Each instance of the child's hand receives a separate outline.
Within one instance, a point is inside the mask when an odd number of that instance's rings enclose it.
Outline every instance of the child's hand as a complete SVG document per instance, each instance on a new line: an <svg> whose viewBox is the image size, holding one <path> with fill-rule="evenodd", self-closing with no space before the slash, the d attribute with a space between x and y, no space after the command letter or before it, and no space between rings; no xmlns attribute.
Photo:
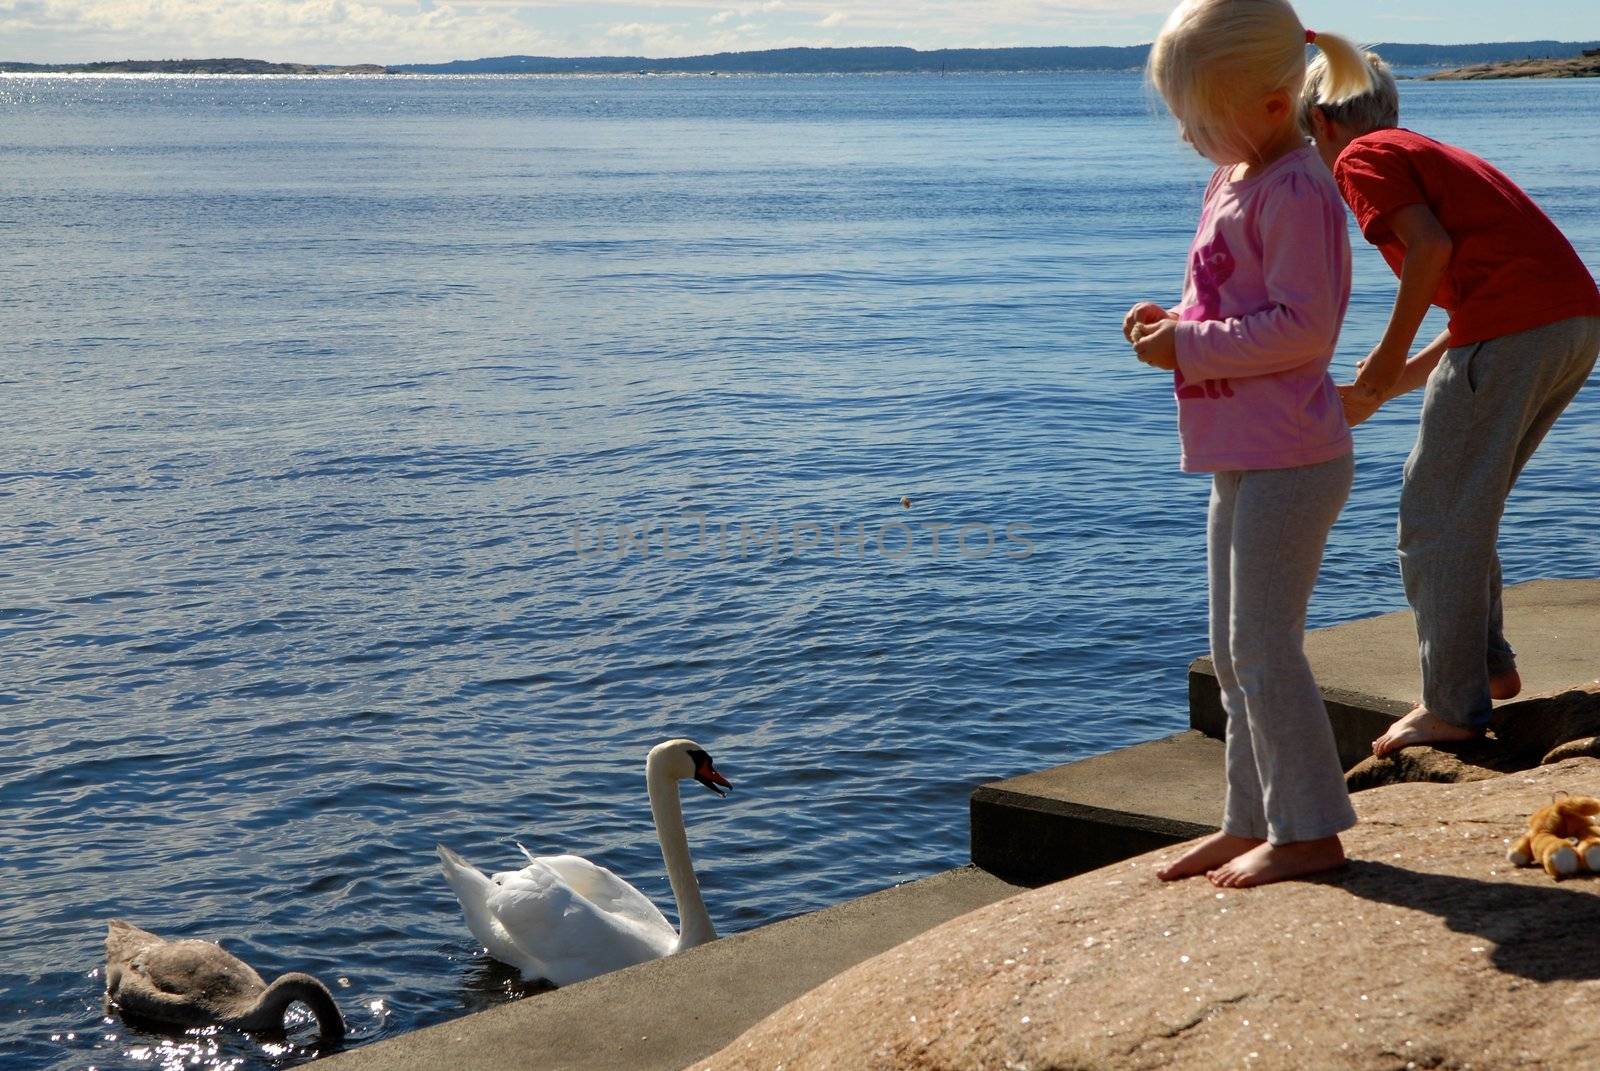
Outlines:
<svg viewBox="0 0 1600 1071"><path fill-rule="evenodd" d="M1374 411L1390 396L1405 369L1407 354L1405 350L1385 351L1381 346L1357 364L1357 377L1348 389L1365 403L1370 403Z"/></svg>
<svg viewBox="0 0 1600 1071"><path fill-rule="evenodd" d="M1167 310L1152 302L1142 302L1132 307L1124 318L1123 329L1125 337L1130 343L1135 342L1134 329L1137 325L1147 325L1171 318Z"/></svg>
<svg viewBox="0 0 1600 1071"><path fill-rule="evenodd" d="M1134 324L1130 332L1130 337L1139 360L1154 367L1171 371L1177 368L1176 339L1176 321L1163 317L1158 322Z"/></svg>
<svg viewBox="0 0 1600 1071"><path fill-rule="evenodd" d="M1354 384L1338 386L1347 425L1353 428L1370 418L1382 405L1381 399L1375 400L1365 392L1358 393Z"/></svg>

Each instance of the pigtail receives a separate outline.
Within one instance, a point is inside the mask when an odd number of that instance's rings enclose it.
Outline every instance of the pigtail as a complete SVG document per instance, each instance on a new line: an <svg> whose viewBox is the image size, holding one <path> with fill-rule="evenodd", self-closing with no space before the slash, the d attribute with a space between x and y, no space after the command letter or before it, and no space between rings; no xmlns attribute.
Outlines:
<svg viewBox="0 0 1600 1071"><path fill-rule="evenodd" d="M1374 87L1372 73L1362 53L1355 44L1343 36L1317 31L1306 36L1320 50L1326 69L1318 81L1316 105L1336 105L1370 92Z"/></svg>
<svg viewBox="0 0 1600 1071"><path fill-rule="evenodd" d="M1283 90L1300 97L1303 126L1312 107L1334 107L1348 101L1364 99L1393 82L1384 69L1372 69L1354 43L1339 35L1307 32L1289 0L1181 0L1152 44L1147 67L1148 81L1160 94L1195 148L1217 163L1239 162L1250 152L1235 118L1236 103L1253 94ZM1321 53L1308 65L1305 44L1314 43Z"/></svg>

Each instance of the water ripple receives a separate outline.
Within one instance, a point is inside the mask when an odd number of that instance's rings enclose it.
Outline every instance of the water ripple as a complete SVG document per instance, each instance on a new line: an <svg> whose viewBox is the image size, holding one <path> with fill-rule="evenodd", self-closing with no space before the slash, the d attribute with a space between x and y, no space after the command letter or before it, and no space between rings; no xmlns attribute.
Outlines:
<svg viewBox="0 0 1600 1071"><path fill-rule="evenodd" d="M988 78L315 80L4 80L9 352L0 403L10 449L0 475L0 619L9 746L0 761L10 895L0 905L0 1045L8 1068L278 1067L311 1057L221 1032L164 1040L101 1014L103 920L120 915L172 936L220 937L267 975L303 968L330 980L361 1044L531 993L476 949L431 854L444 841L486 867L516 865L515 843L592 855L671 907L639 770L647 747L672 734L699 738L738 787L727 801L691 789L684 803L710 910L724 933L770 922L965 861L967 793L980 782L1167 733L1185 724L1185 663L1204 648L1203 481L1176 473L1170 385L1130 361L1115 328L1129 302L1174 292L1204 170L1155 119L1133 75ZM1484 150L1529 185L1593 260L1600 248L1600 146L1568 137L1557 163L1546 147L1592 114L1594 86L1407 84L1419 126ZM1362 431L1356 492L1334 536L1311 616L1317 624L1392 609L1402 602L1391 548L1397 480L1416 418L1414 401L1389 408ZM1600 572L1600 538L1576 501L1593 494L1600 426L1580 405L1530 467L1504 521L1510 578ZM1376 339L1394 291L1386 269L1363 249L1342 363Z"/></svg>

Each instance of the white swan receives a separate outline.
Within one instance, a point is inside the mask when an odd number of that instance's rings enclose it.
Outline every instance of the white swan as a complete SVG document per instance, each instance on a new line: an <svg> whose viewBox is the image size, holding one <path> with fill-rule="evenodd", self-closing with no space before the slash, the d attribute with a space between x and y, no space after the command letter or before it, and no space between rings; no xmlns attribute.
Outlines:
<svg viewBox="0 0 1600 1071"><path fill-rule="evenodd" d="M529 866L487 877L446 846L437 845L443 871L463 909L468 928L493 958L519 968L525 980L545 980L559 987L715 940L717 935L705 907L688 848L677 782L692 778L722 797L731 786L702 747L690 740L676 739L656 745L646 759L646 781L655 827L682 926L678 933L649 899L610 870L573 855L535 857L523 847Z"/></svg>

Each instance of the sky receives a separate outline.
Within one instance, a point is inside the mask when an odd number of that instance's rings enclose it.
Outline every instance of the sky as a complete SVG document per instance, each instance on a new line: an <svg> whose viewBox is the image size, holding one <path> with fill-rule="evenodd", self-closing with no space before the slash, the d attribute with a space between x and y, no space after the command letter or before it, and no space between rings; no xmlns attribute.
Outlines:
<svg viewBox="0 0 1600 1071"><path fill-rule="evenodd" d="M56 0L0 0L0 60L45 62L236 56L268 60L328 63L404 63L514 54L667 56L799 46L907 45L918 48L1133 44L1150 41L1175 0L636 0ZM1298 8L1307 26L1346 34L1368 44L1387 41L1449 43L1529 39L1600 40L1600 1L1577 0L1299 0Z"/></svg>

